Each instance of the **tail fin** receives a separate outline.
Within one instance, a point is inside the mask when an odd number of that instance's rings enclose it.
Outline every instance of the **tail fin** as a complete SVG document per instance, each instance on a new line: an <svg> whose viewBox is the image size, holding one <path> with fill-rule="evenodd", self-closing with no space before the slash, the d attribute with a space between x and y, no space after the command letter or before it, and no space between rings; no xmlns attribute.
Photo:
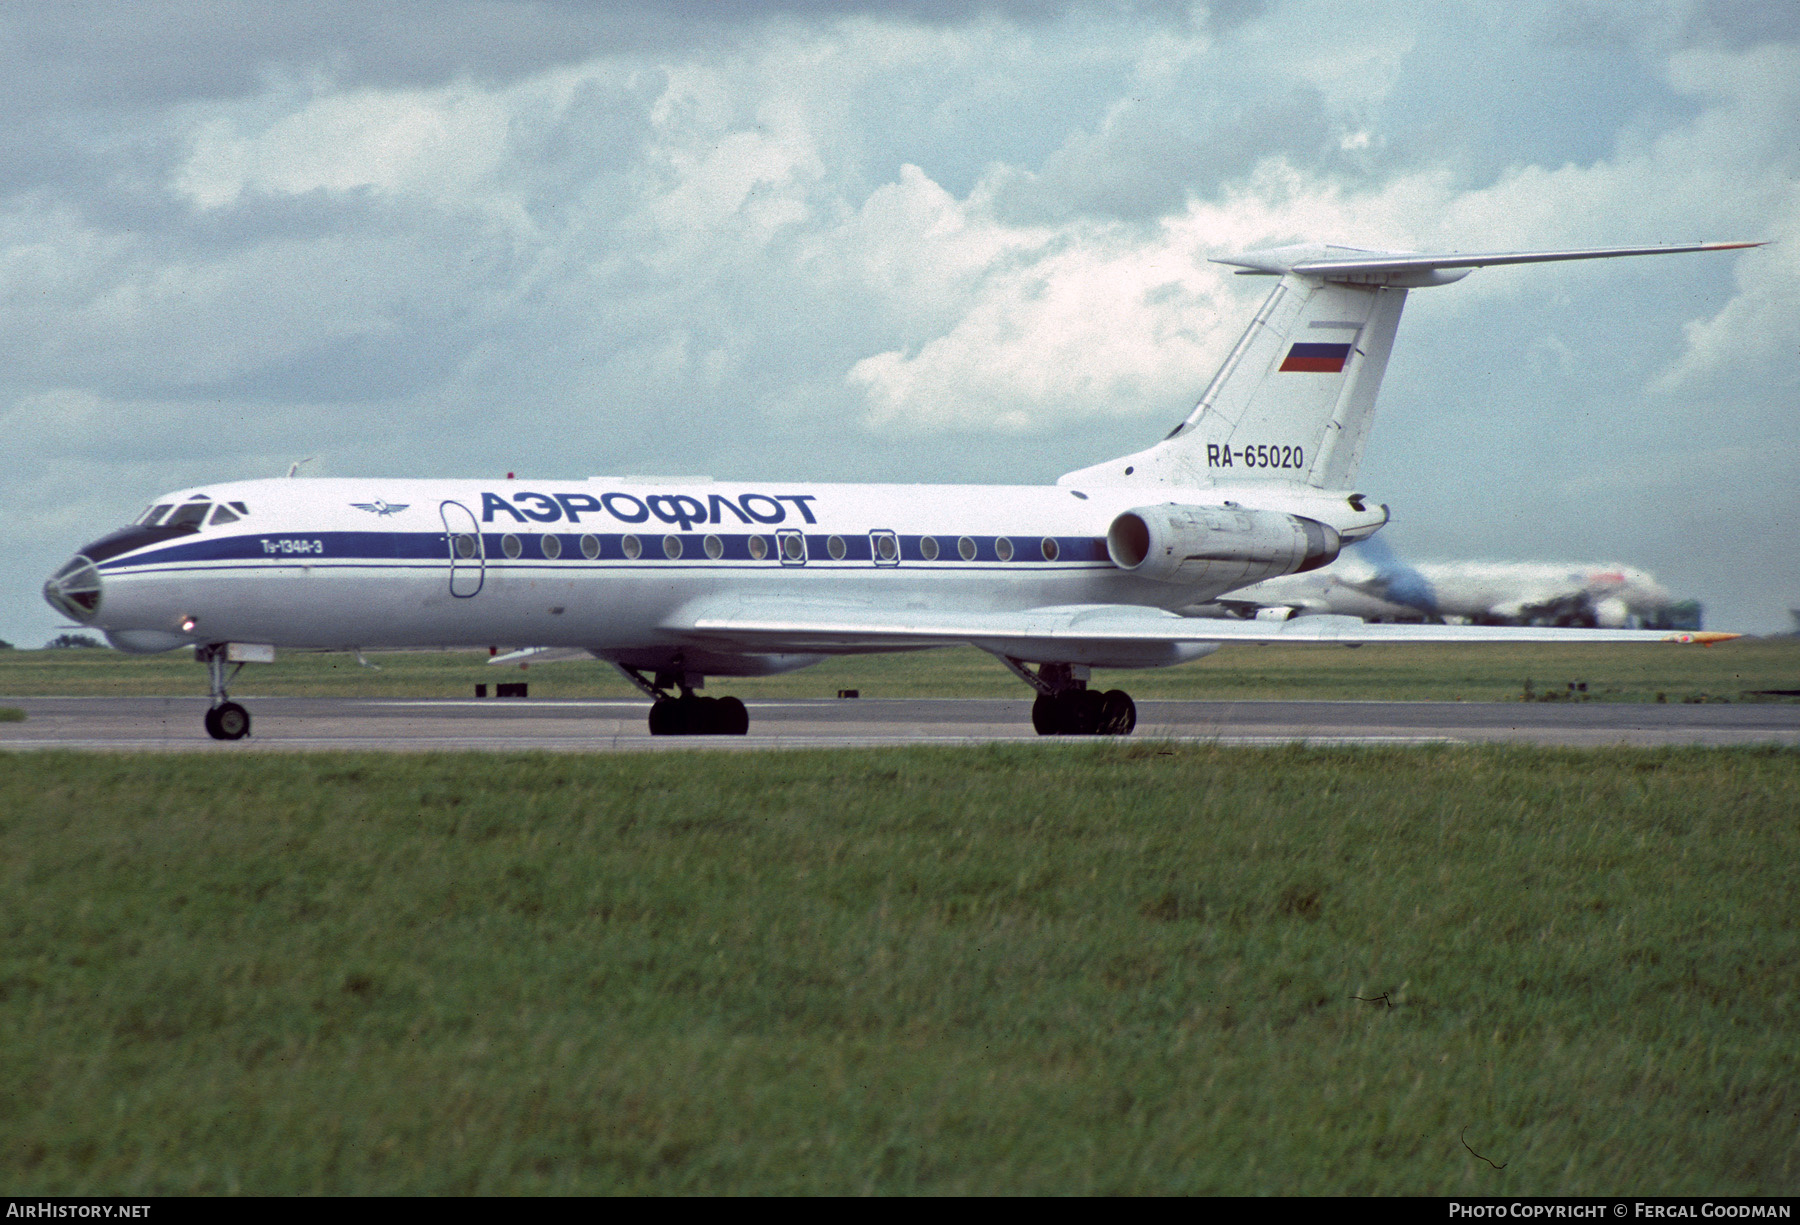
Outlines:
<svg viewBox="0 0 1800 1225"><path fill-rule="evenodd" d="M1376 400L1409 289L1452 283L1481 266L1737 248L1761 244L1723 243L1665 247L1431 256L1313 245L1266 250L1214 261L1239 266L1239 274L1281 277L1190 415L1163 440L1146 450L1064 475L1058 483L1195 487L1262 482L1345 490L1355 481L1374 414Z"/></svg>
<svg viewBox="0 0 1800 1225"><path fill-rule="evenodd" d="M1289 273L1285 275L1191 414L1166 440L1191 456L1191 467L1203 467L1210 481L1228 477L1233 484L1263 480L1303 483L1319 488L1343 488L1355 480L1407 294L1405 287L1342 284Z"/></svg>

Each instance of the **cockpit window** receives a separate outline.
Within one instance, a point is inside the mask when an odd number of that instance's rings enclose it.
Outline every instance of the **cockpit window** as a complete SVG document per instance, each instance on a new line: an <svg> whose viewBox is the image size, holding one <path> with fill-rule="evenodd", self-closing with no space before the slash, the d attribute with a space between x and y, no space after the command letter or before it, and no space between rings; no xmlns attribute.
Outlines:
<svg viewBox="0 0 1800 1225"><path fill-rule="evenodd" d="M184 527L198 527L205 521L207 514L212 508L211 501L197 501L184 504L176 509L164 526L173 528Z"/></svg>
<svg viewBox="0 0 1800 1225"><path fill-rule="evenodd" d="M171 508L171 504L157 504L148 508L136 523L141 526L156 526Z"/></svg>
<svg viewBox="0 0 1800 1225"><path fill-rule="evenodd" d="M228 505L222 503L216 506L210 521L211 525L217 525L235 522L239 520L241 516L233 511Z"/></svg>
<svg viewBox="0 0 1800 1225"><path fill-rule="evenodd" d="M229 503L231 508L237 512L239 516L248 516L249 512L245 503L238 501L233 501Z"/></svg>

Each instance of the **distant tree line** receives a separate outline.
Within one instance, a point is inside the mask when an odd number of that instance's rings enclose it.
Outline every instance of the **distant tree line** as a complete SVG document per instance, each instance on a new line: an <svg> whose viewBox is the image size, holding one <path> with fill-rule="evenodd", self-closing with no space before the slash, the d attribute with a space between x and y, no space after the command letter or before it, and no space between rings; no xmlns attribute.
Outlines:
<svg viewBox="0 0 1800 1225"><path fill-rule="evenodd" d="M75 633L64 633L57 636L46 643L46 649L73 649L100 648L104 645L91 635Z"/></svg>

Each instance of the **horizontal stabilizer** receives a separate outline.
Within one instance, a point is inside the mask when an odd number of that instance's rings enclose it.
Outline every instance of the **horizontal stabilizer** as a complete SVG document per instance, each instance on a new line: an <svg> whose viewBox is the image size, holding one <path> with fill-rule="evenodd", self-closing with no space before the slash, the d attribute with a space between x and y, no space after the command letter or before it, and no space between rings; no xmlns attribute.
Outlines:
<svg viewBox="0 0 1800 1225"><path fill-rule="evenodd" d="M1233 257L1213 258L1212 262L1241 268L1240 275L1282 275L1290 273L1329 280L1365 284L1403 284L1413 288L1450 282L1476 268L1507 265L1753 248L1765 244L1758 242L1716 242L1665 246L1594 248L1554 251L1426 254L1376 251L1321 244L1307 244L1249 252Z"/></svg>

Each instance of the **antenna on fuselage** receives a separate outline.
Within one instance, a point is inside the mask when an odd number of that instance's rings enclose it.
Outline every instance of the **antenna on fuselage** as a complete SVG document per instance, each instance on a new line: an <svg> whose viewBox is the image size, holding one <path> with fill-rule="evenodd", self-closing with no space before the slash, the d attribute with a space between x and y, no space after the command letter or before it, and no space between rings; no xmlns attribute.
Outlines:
<svg viewBox="0 0 1800 1225"><path fill-rule="evenodd" d="M286 474L287 478L291 479L296 477L300 468L306 463L311 462L317 457L308 457L291 464Z"/></svg>

